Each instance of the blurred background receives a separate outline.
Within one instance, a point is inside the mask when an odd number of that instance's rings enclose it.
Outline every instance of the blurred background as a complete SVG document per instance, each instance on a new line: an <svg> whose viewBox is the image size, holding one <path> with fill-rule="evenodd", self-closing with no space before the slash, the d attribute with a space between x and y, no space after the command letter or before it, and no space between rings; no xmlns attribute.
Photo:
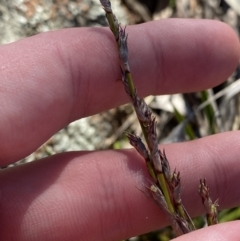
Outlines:
<svg viewBox="0 0 240 241"><path fill-rule="evenodd" d="M148 96L145 101L150 105L157 119L158 125L159 143L179 142L199 138L220 132L240 129L240 98L239 94L240 88L240 72L239 66L234 73L222 84L214 88L196 93L180 94L160 96ZM23 38L43 32L72 27L99 26L107 26L104 12L98 0L0 0L0 43L4 44L16 41ZM129 148L130 146L124 132L129 131L141 135L140 127L131 106L124 105L100 114L82 119L74 122L57 133L31 155L8 167L32 161L57 153L76 150L93 150L117 148ZM200 18L213 19L225 22L232 27L239 37L240 27L240 0L127 0L112 0L112 7L121 25L138 24L149 21L168 18ZM133 238L129 240L168 240L173 237L170 228ZM240 219L240 208L235 208L221 211L219 215L219 222ZM204 219L200 217L194 221L199 228L205 225Z"/></svg>

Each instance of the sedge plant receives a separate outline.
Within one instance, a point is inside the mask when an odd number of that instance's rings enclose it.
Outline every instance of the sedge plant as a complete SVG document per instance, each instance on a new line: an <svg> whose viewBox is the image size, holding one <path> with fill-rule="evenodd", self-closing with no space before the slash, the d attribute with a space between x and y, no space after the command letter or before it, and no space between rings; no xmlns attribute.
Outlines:
<svg viewBox="0 0 240 241"><path fill-rule="evenodd" d="M165 213L169 220L174 231L177 237L195 230L194 224L191 218L183 204L181 198L181 187L180 172L175 170L172 173L165 151L161 151L158 146L156 130L156 121L151 110L145 102L143 98L139 97L138 93L133 80L128 59L128 35L126 32L126 28L121 27L116 17L113 13L110 0L100 0L101 3L106 13L106 17L114 37L119 55L121 74L121 80L125 90L132 104L135 111L145 139L145 143L139 136L131 133L126 133L130 143L142 157L146 162L147 168L152 180L148 180L148 185L145 186L147 193ZM217 202L213 203L210 197L208 187L205 179L200 179L199 192L204 206L206 210L208 225L212 225L217 223Z"/></svg>

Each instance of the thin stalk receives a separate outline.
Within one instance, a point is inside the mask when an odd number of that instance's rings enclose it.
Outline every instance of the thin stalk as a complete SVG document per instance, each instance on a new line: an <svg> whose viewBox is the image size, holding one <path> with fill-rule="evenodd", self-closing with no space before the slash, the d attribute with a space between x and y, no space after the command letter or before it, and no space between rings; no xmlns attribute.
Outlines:
<svg viewBox="0 0 240 241"><path fill-rule="evenodd" d="M112 11L107 12L105 8L104 8L106 12L106 16L111 30L113 34L115 37L117 43L118 51L120 51L121 44L119 36L119 32L118 28L119 28L118 24L116 24L116 18L113 13ZM126 78L129 86L130 94L132 98L134 97L135 89L135 87L131 73L132 72L127 72L126 74ZM147 135L147 131L145 127L141 121L139 120L141 128L143 132L144 136L149 148L151 148L148 142Z"/></svg>
<svg viewBox="0 0 240 241"><path fill-rule="evenodd" d="M134 95L135 88L132 76L130 72L129 72L125 74L127 75L126 76L128 83L129 87L131 91L131 97L135 96Z"/></svg>
<svg viewBox="0 0 240 241"><path fill-rule="evenodd" d="M166 182L165 178L163 174L164 173L159 173L157 176L159 182L159 186L160 185L164 196L169 210L171 213L175 213L175 211L171 201L169 193Z"/></svg>
<svg viewBox="0 0 240 241"><path fill-rule="evenodd" d="M192 230L196 230L196 228L190 216L183 205L182 204L178 204L177 207L177 209L180 215L183 219L187 220L189 225L191 229Z"/></svg>
<svg viewBox="0 0 240 241"><path fill-rule="evenodd" d="M114 23L114 15L111 13L106 13L106 15L110 28L114 35L115 36L117 36L117 33L118 31ZM117 40L118 47L120 47L118 42Z"/></svg>
<svg viewBox="0 0 240 241"><path fill-rule="evenodd" d="M150 161L147 161L146 163L148 170L148 171L150 175L153 179L155 181L157 181L157 179L153 166Z"/></svg>
<svg viewBox="0 0 240 241"><path fill-rule="evenodd" d="M127 36L125 33L125 29L120 28L118 21L113 13L111 8L111 4L109 0L100 0L106 13L106 16L111 30L116 40L119 53L120 57L120 62L122 74L122 80L125 86L125 89L131 98L133 102L139 100L139 98L137 95L132 76L130 70L128 62ZM171 199L167 185L164 175L160 173L157 178L160 186L163 192L170 212L173 213L175 212L174 209L172 202L171 204ZM146 141L149 149L152 154L152 149L153 149L148 137L149 136L148 129L148 124L144 123L139 115L138 115L138 119L140 123ZM150 175L155 178L156 174L155 175L154 169L151 162L148 162L147 164ZM140 100L138 104L133 106L137 114L138 114L137 107L145 100ZM148 119L148 123L152 121Z"/></svg>
<svg viewBox="0 0 240 241"><path fill-rule="evenodd" d="M169 217L173 227L179 235L190 232L194 228L191 228L191 222L189 222L190 217L186 215L183 205L179 202L179 207L174 203L174 199L171 187L169 186L169 182L171 174L169 165L164 152L163 153L159 150L156 130L156 124L155 117L153 117L152 112L143 99L138 96L131 73L128 61L128 51L127 40L128 36L125 31L125 29L120 26L111 8L111 4L109 0L100 0L106 13L110 28L115 37L117 44L119 55L122 77L122 82L126 92L129 96L134 108L144 135L147 145L147 149L139 136L128 133L127 135L130 142L145 160L150 174L155 182L150 188L148 188L153 198L163 209L167 210L166 212ZM179 193L178 195L180 198L180 188L178 188Z"/></svg>
<svg viewBox="0 0 240 241"><path fill-rule="evenodd" d="M110 28L112 32L115 37L117 43L118 51L120 51L120 49L121 45L119 36L118 31L118 29L115 23L116 21L116 19L113 13L112 12L110 13L106 13L106 15ZM135 87L131 73L132 72L127 72L126 75L126 77L128 84L130 92L130 95L133 99L135 91ZM151 148L148 142L147 133L147 131L143 123L139 120L140 125L146 141L149 148L149 149ZM154 171L150 170L151 174L151 176L155 176L152 172Z"/></svg>
<svg viewBox="0 0 240 241"><path fill-rule="evenodd" d="M113 13L113 12L108 9L106 12L106 9L105 7L106 15L110 28L114 36L117 43L118 50L120 53L121 44L121 40L119 36L119 27L118 22L116 25L116 18ZM132 76L130 71L127 71L125 76L126 78L130 93L131 98L134 98L135 92L135 87ZM148 146L148 147L151 152L151 147L149 143L148 138L147 129L142 121L138 118L141 128ZM148 170L152 178L155 180L157 179L155 174L154 169L151 163L149 162L147 162L147 164ZM167 199L170 200L170 197L168 192L166 188L166 183L165 179L161 178L161 185L163 186L164 194L165 194ZM170 209L172 210L173 209L171 203L169 202L168 204ZM120 64L123 65L123 63Z"/></svg>

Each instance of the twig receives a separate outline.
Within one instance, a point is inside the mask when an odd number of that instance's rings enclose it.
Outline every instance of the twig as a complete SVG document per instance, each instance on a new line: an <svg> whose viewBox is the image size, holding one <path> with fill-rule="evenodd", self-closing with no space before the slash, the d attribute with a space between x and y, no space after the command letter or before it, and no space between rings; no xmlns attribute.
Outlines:
<svg viewBox="0 0 240 241"><path fill-rule="evenodd" d="M126 32L126 28L121 27L111 8L111 4L109 0L100 0L101 3L106 13L110 28L113 33L117 44L119 55L122 78L122 82L135 110L147 144L147 147L138 135L128 133L127 136L130 143L144 159L146 162L149 173L153 179L153 181L147 189L152 198L165 212L168 217L175 232L178 236L189 232L195 230L195 227L190 217L182 203L181 198L180 172L175 171L171 172L169 163L164 150L161 152L158 147L156 128L156 122L151 110L145 102L144 99L139 97L133 81L128 60L128 46L127 44L128 36ZM209 200L208 196L206 196L206 186L201 185L202 198L205 194L205 199Z"/></svg>

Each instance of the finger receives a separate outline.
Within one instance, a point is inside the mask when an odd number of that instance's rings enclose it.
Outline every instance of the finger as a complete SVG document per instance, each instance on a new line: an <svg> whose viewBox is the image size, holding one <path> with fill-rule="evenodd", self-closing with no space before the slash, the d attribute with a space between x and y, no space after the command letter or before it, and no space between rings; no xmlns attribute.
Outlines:
<svg viewBox="0 0 240 241"><path fill-rule="evenodd" d="M239 233L240 221L234 221L236 222L232 222L216 225L193 232L175 239L172 240L175 241L190 241L194 240L196 241L215 240L221 241L238 240L239 238Z"/></svg>
<svg viewBox="0 0 240 241"><path fill-rule="evenodd" d="M0 139L0 161L2 165L15 161L31 153L57 131L73 120L105 110L124 103L129 100L120 83L115 81L120 78L120 71L115 43L109 30L104 28L84 28L82 29L70 29L38 35L0 48L0 69L1 79L0 112L1 116L0 123L1 132ZM239 58L239 42L232 30L225 24L213 21L187 20L163 20L132 27L128 27L130 60L132 72L140 95L195 91L213 86L225 80L232 72L236 66Z"/></svg>
<svg viewBox="0 0 240 241"><path fill-rule="evenodd" d="M149 181L144 160L133 150L117 151L113 150L98 152L74 152L57 155L43 160L30 163L14 168L7 169L1 172L0 180L1 200L1 207L0 230L2 240L26 241L45 240L56 240L60 241L85 239L85 241L100 240L108 241L119 240L162 227L167 224L167 220L158 206L143 193L147 191L143 186ZM240 202L239 177L239 132L234 132L216 135L186 143L164 145L172 169L176 168L181 172L182 192L183 203L193 217L204 212L198 190L199 178L205 177L210 189L212 200L219 199L220 208L237 206Z"/></svg>

